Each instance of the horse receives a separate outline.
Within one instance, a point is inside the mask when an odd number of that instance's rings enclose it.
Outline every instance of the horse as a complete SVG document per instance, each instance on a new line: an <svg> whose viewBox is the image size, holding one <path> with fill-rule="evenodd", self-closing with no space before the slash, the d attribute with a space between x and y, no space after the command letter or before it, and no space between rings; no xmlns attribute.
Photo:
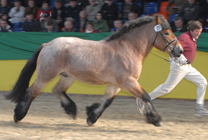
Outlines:
<svg viewBox="0 0 208 140"><path fill-rule="evenodd" d="M42 90L46 84L59 75L59 80L53 88L52 91L60 100L62 106L67 114L75 119L77 114L77 108L75 103L66 93L66 91L75 80L92 85L107 85L107 86L103 100L99 103L95 103L86 107L87 119L86 121L89 126L93 125L111 103L121 89L125 90L132 94L135 98L140 99L144 105L142 114L146 117L146 122L160 127L161 117L156 110L153 105L148 94L141 86L138 82L142 68L142 63L144 59L151 50L154 47L168 54L172 57L178 57L182 54L183 50L180 43L171 30L169 24L161 14L154 17L147 16L136 19L126 23L117 31L109 36L100 41L95 41L85 40L73 37L59 37L47 43L42 44L34 53L32 57L27 62L22 70L18 79L11 92L7 95L5 95L6 99L9 99L16 104L13 117L15 124L25 117L32 102ZM29 82L35 70L37 68L37 74L34 82L29 88Z"/></svg>

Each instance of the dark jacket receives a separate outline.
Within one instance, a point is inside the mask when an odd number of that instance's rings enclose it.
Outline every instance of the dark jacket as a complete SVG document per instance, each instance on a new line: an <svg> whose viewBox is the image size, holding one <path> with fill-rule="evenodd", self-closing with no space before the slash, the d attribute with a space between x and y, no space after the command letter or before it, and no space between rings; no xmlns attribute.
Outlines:
<svg viewBox="0 0 208 140"><path fill-rule="evenodd" d="M193 20L197 20L199 17L199 13L200 9L198 8L200 8L198 4L195 2L195 3L191 5L187 2L187 3L182 6L179 12L179 15L178 16L183 18L185 25L188 21Z"/></svg>
<svg viewBox="0 0 208 140"><path fill-rule="evenodd" d="M23 31L28 32L39 32L40 30L40 26L39 22L38 22L35 20L34 20L31 22L27 21L23 22L22 26L23 30Z"/></svg>
<svg viewBox="0 0 208 140"><path fill-rule="evenodd" d="M9 13L11 8L8 6L4 6L6 7L0 7L0 14L5 13L9 14L7 13Z"/></svg>
<svg viewBox="0 0 208 140"><path fill-rule="evenodd" d="M57 20L57 15L59 8L58 10L55 6L52 10L52 18L56 20ZM61 12L61 18L64 22L65 18L65 8L63 6L60 8Z"/></svg>
<svg viewBox="0 0 208 140"><path fill-rule="evenodd" d="M86 18L83 26L81 29L80 31L80 27L80 19L76 19L73 24L73 26L77 32L80 32L82 30L84 30L86 26L86 24L88 20Z"/></svg>
<svg viewBox="0 0 208 140"><path fill-rule="evenodd" d="M65 12L65 18L69 17L73 17L71 18L75 19L79 18L79 13L82 9L81 6L77 5L78 6L72 7L70 6L66 7Z"/></svg>
<svg viewBox="0 0 208 140"><path fill-rule="evenodd" d="M111 5L109 5L106 3L102 6L101 11L103 19L108 20L116 20L118 16L118 6L114 3Z"/></svg>

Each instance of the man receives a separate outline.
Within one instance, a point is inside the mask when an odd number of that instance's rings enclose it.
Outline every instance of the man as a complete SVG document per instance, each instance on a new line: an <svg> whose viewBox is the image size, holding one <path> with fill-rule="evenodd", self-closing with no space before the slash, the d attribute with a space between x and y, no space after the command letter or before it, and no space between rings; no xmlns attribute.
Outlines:
<svg viewBox="0 0 208 140"><path fill-rule="evenodd" d="M21 4L20 0L15 0L14 5L14 7L10 10L9 15L10 19L8 20L12 23L16 23L25 21L24 20L25 10L25 7L21 6Z"/></svg>
<svg viewBox="0 0 208 140"><path fill-rule="evenodd" d="M65 32L76 32L76 31L73 27L73 23L70 21L65 21L64 24L64 28L60 31Z"/></svg>
<svg viewBox="0 0 208 140"><path fill-rule="evenodd" d="M80 11L79 15L79 19L78 17L74 22L73 25L76 31L79 32L85 29L86 24L88 20L87 19L86 11L85 10L81 10L83 11Z"/></svg>
<svg viewBox="0 0 208 140"><path fill-rule="evenodd" d="M43 13L40 24L41 28L41 31L43 31L47 30L48 27L48 23L51 23L49 25L50 27L49 28L52 26L50 25L52 22L54 30L57 31L59 30L58 25L55 20L56 19L52 19L49 12L44 12L46 13Z"/></svg>
<svg viewBox="0 0 208 140"><path fill-rule="evenodd" d="M86 12L88 21L92 21L95 20L96 14L100 11L101 7L101 5L95 3L97 2L94 0L89 0L90 4L91 5L86 6Z"/></svg>
<svg viewBox="0 0 208 140"><path fill-rule="evenodd" d="M183 78L194 83L197 87L197 91L196 108L195 115L198 116L206 116L208 115L208 111L204 108L204 98L206 90L207 84L207 82L205 78L201 73L191 66L191 64L193 61L195 56L196 50L197 47L196 42L202 31L202 24L198 21L192 21L189 26L188 29L189 31L182 34L177 38L180 42L184 50L183 54L178 58L171 58L170 61L170 72L167 79L164 83L159 86L149 94L152 101L158 97L166 94L172 91ZM143 105L141 101L137 99L138 110L142 113L142 109Z"/></svg>
<svg viewBox="0 0 208 140"><path fill-rule="evenodd" d="M180 17L176 17L174 20L174 24L175 25L171 26L171 30L174 32L186 32L187 30L187 25L186 27L183 23L183 19Z"/></svg>
<svg viewBox="0 0 208 140"><path fill-rule="evenodd" d="M9 25L8 24L6 20L2 19L0 21L0 32L12 32L11 26Z"/></svg>
<svg viewBox="0 0 208 140"><path fill-rule="evenodd" d="M82 9L81 10L81 6L78 5L76 0L70 0L69 5L69 6L65 8L65 19L67 20L71 20L73 23L78 17L79 19L79 13Z"/></svg>
<svg viewBox="0 0 208 140"><path fill-rule="evenodd" d="M39 8L35 6L35 0L28 0L28 5L25 10L25 16L27 12L28 13L29 12L33 14L34 19L36 19L37 14L39 10Z"/></svg>
<svg viewBox="0 0 208 140"><path fill-rule="evenodd" d="M34 19L34 16L32 12L28 12L27 14L26 12L26 19L25 23L24 21L22 25L23 31L28 32L39 32L40 30L40 23Z"/></svg>
<svg viewBox="0 0 208 140"><path fill-rule="evenodd" d="M199 15L200 9L198 8L200 8L198 3L194 0L188 0L188 2L182 6L180 10L179 9L179 13L178 16L183 18L184 24L186 25L189 21L193 20L197 20L199 19Z"/></svg>
<svg viewBox="0 0 208 140"><path fill-rule="evenodd" d="M61 2L61 0L55 0L54 4L55 6L52 10L52 18L55 19L59 27L60 30L64 25L65 17L65 9Z"/></svg>
<svg viewBox="0 0 208 140"><path fill-rule="evenodd" d="M0 5L0 17L2 13L4 13L8 14L10 10L10 6L9 8L7 0L1 0L0 3L1 7Z"/></svg>
<svg viewBox="0 0 208 140"><path fill-rule="evenodd" d="M121 20L115 20L114 22L114 26L115 27L111 28L110 32L115 32L116 31L123 25Z"/></svg>

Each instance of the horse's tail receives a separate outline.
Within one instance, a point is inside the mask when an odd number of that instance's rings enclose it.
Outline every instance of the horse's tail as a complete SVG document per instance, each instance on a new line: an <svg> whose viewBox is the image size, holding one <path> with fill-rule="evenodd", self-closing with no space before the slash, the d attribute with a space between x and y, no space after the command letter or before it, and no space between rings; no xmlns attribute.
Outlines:
<svg viewBox="0 0 208 140"><path fill-rule="evenodd" d="M23 100L23 99L26 95L26 89L28 88L29 84L29 82L36 68L37 59L40 52L44 45L41 45L35 52L31 58L29 59L24 67L21 72L19 78L16 83L14 87L11 92L7 95L5 95L6 99L10 99L13 102L18 103L18 102Z"/></svg>

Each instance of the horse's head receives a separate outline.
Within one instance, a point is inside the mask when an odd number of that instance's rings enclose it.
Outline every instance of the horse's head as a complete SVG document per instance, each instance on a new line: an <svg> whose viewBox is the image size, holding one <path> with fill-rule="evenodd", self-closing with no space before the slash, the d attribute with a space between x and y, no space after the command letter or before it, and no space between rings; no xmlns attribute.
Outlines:
<svg viewBox="0 0 208 140"><path fill-rule="evenodd" d="M183 49L180 43L177 39L176 37L171 30L170 27L169 23L166 21L162 15L157 15L155 18L155 24L156 22L154 29L156 33L155 36L154 42L154 46L160 50L165 51L163 52L167 53L171 55L169 56L178 57L183 53Z"/></svg>

